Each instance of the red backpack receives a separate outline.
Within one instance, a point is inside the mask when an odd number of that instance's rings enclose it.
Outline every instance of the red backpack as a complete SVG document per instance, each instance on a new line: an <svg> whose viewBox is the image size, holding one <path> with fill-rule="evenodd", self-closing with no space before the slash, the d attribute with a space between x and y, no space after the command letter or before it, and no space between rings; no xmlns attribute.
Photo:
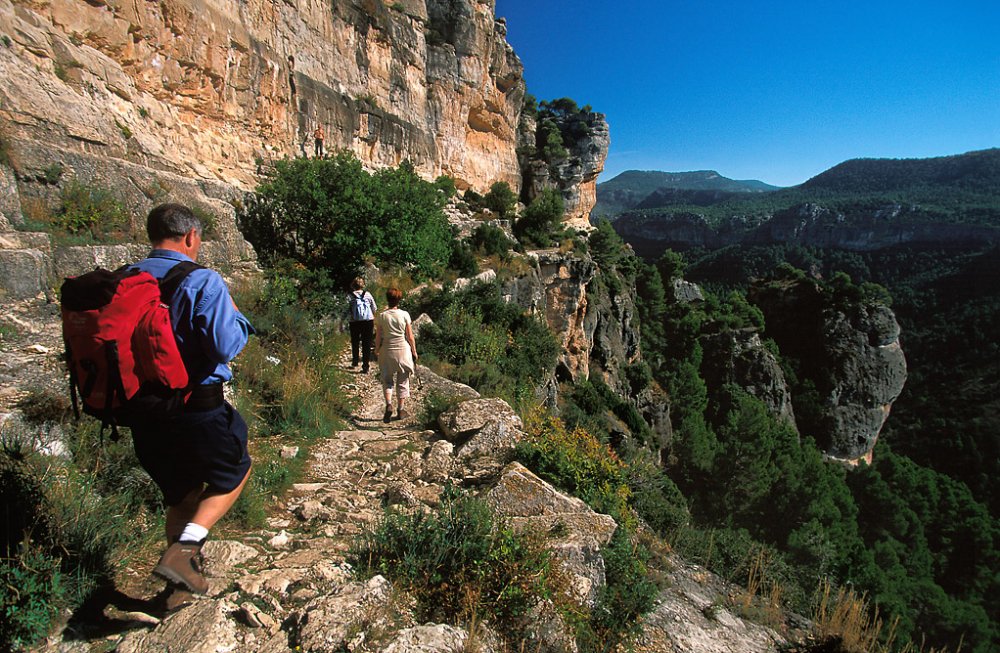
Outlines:
<svg viewBox="0 0 1000 653"><path fill-rule="evenodd" d="M179 412L190 393L188 374L178 349L169 314L169 301L180 284L193 270L203 267L192 262L182 261L174 266L159 283L151 274L127 266L114 271L99 268L89 273L65 279L61 289L62 325L70 377L70 389L74 411L79 415L77 396L78 391L85 412L102 420L102 431L111 425L113 439L117 437L117 425L131 426L140 420L160 419Z"/></svg>

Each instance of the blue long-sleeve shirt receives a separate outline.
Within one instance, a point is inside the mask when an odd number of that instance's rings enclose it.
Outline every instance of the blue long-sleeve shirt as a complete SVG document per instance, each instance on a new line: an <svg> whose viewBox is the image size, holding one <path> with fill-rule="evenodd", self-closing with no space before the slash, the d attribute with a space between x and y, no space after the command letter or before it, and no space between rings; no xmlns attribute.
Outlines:
<svg viewBox="0 0 1000 653"><path fill-rule="evenodd" d="M203 268L192 271L179 286L170 305L170 315L179 350L188 372L192 384L209 384L226 382L232 378L232 373L227 364L243 349L254 330L247 318L236 309L223 278L213 270ZM133 266L161 280L176 263L192 260L182 253L164 249L154 249L147 257Z"/></svg>

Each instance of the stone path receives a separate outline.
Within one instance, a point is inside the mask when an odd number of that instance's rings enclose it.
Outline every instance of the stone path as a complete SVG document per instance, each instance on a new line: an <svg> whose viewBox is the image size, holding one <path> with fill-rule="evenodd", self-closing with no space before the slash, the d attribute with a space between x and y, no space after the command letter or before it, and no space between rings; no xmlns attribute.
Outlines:
<svg viewBox="0 0 1000 653"><path fill-rule="evenodd" d="M376 635L391 633L397 638L424 637L407 629L415 625L405 609L393 607L390 586L380 576L368 583L352 582L344 554L363 528L376 522L387 505L437 506L443 488L440 482L427 482L424 477L445 478L426 455L443 436L420 425L427 371L421 368L407 404L412 416L385 424L382 419L384 404L377 374L351 371L351 381L344 391L357 392L360 402L350 418L350 427L312 445L303 483L296 484L268 523L269 529L240 541L210 541L205 548L210 595L164 620L156 628L128 633L116 650L123 652L184 651L245 651L278 652L300 644L306 650L376 651L390 644ZM442 633L441 626L427 637L464 640L461 631ZM144 620L140 614L131 613L124 616ZM436 377L435 384L450 383Z"/></svg>

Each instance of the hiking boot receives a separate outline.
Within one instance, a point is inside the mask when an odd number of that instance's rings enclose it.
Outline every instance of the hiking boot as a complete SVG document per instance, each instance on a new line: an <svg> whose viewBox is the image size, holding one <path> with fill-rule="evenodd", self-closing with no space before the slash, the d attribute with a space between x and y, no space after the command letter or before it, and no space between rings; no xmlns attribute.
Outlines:
<svg viewBox="0 0 1000 653"><path fill-rule="evenodd" d="M398 410L397 419L401 420L410 417L410 413L407 409L403 408L402 408Z"/></svg>
<svg viewBox="0 0 1000 653"><path fill-rule="evenodd" d="M168 615L194 602L194 594L181 586L168 585L170 592L166 597L164 608Z"/></svg>
<svg viewBox="0 0 1000 653"><path fill-rule="evenodd" d="M362 367L362 373L366 373L365 374L369 373L370 369L369 365L368 364L364 364Z"/></svg>
<svg viewBox="0 0 1000 653"><path fill-rule="evenodd" d="M383 416L383 423L389 423L392 418L392 411L391 407L386 407Z"/></svg>
<svg viewBox="0 0 1000 653"><path fill-rule="evenodd" d="M192 542L176 542L169 547L153 570L153 574L173 583L180 585L197 594L205 594L208 589L208 583L201 572L200 544Z"/></svg>

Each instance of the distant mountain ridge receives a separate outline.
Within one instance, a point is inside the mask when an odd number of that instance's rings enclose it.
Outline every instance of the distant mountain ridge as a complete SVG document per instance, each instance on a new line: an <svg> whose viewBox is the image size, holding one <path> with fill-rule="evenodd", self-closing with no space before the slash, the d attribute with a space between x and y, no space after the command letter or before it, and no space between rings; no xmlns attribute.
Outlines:
<svg viewBox="0 0 1000 653"><path fill-rule="evenodd" d="M648 204L657 202L654 193L672 197L672 202L688 193L718 193L733 194L770 192L780 188L757 180L732 180L713 170L682 172L671 172L628 170L610 180L597 184L597 203L592 213L593 218L612 217L618 213L638 207L642 203L644 208L652 208ZM697 201L691 203L699 204L712 195L692 195Z"/></svg>
<svg viewBox="0 0 1000 653"><path fill-rule="evenodd" d="M901 159L867 158L849 160L839 164L801 184L801 189L861 192L889 192L929 186L956 186L970 190L995 190L1000 187L1000 147L948 156L918 159Z"/></svg>
<svg viewBox="0 0 1000 653"><path fill-rule="evenodd" d="M661 189L653 192L632 209L619 213L614 222L616 231L642 254L655 257L666 248L683 249L689 247L717 248L735 244L760 244L783 243L858 251L869 251L905 244L963 246L1000 242L1000 147L950 156L921 159L856 159L843 162L799 185L766 193L736 193Z"/></svg>

